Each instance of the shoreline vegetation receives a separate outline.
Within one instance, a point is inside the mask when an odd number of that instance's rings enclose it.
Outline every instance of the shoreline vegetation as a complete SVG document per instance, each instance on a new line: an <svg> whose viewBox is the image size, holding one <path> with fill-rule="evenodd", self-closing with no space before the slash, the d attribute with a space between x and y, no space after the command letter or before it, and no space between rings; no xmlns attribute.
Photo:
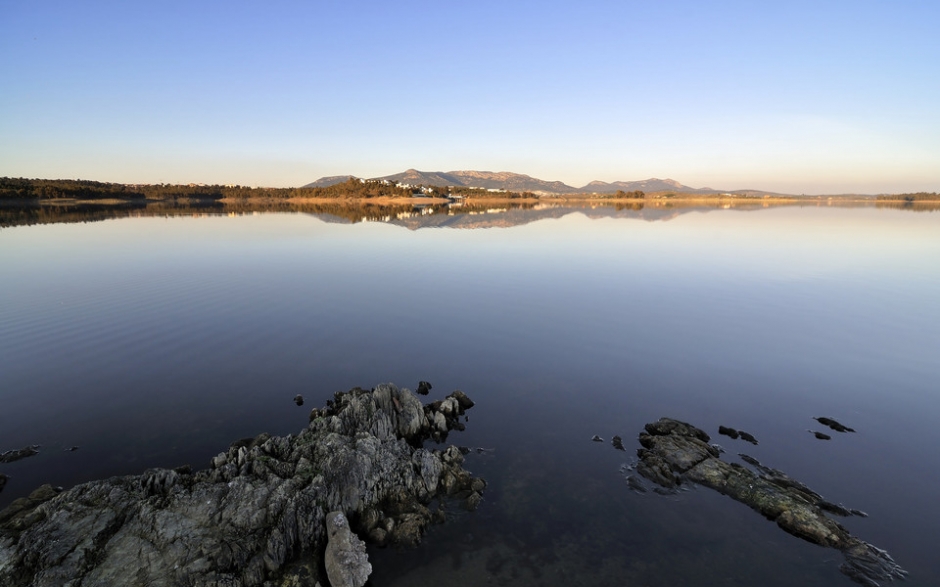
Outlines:
<svg viewBox="0 0 940 587"><path fill-rule="evenodd" d="M353 222L390 220L412 215L417 209L426 214L464 214L553 207L591 208L608 207L619 211L666 208L754 209L781 206L870 206L918 211L940 210L940 194L928 192L871 196L845 195L821 196L791 196L775 194L702 194L675 192L618 191L613 193L541 194L456 186L448 187L396 184L386 180L350 180L326 187L264 188L229 185L116 184L84 180L51 180L2 177L0 181L0 227L66 222L81 222L139 215L150 216L168 215L223 214L234 215L261 212L297 212L333 215Z"/></svg>

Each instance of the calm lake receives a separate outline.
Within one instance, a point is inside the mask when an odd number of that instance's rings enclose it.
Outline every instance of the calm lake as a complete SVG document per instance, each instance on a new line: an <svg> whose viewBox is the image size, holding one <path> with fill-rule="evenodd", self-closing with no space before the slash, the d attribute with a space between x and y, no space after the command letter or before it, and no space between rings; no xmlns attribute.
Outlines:
<svg viewBox="0 0 940 587"><path fill-rule="evenodd" d="M0 495L0 508L43 483L61 485L187 463L202 469L234 440L264 432L288 435L306 426L309 408L322 405L336 391L390 381L413 390L421 379L433 383L432 400L459 388L476 401L465 432L451 435L451 443L489 449L468 455L466 467L489 482L484 501L473 514L452 508L449 523L434 527L417 550L371 549L372 586L490 585L543 586L852 585L839 571L842 555L786 534L746 506L702 487L669 496L631 491L622 468L632 463L642 425L667 415L697 425L725 448L728 462L743 452L798 479L830 500L870 514L838 520L855 535L889 552L910 574L907 586L940 585L940 449L940 212L861 208L785 207L751 211L568 209L490 211L472 215L423 215L353 223L338 216L282 213L189 217L148 217L0 228L0 452L40 443L40 455L0 467L10 479ZM719 424L747 430L760 440L757 446L718 435ZM858 432L841 434L820 426L812 417L831 416ZM612 449L611 436L622 435L627 451ZM818 440L808 430L829 431L832 440ZM308 400L303 408L291 401L298 392Z"/></svg>

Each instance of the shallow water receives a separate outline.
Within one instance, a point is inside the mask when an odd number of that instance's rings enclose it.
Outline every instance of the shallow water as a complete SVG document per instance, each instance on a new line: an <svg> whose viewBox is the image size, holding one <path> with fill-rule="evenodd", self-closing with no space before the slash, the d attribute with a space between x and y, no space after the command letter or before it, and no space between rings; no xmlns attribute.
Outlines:
<svg viewBox="0 0 940 587"><path fill-rule="evenodd" d="M433 382L432 399L459 387L477 401L466 430L449 440L493 450L468 457L468 467L491 483L478 512L452 510L453 522L433 529L417 551L373 550L373 585L567 585L851 585L838 571L842 555L792 538L741 504L700 488L669 497L630 492L620 468L630 462L642 424L666 415L693 422L727 448L726 460L744 451L804 482L827 498L867 512L869 517L840 521L857 536L887 550L911 574L907 585L937 585L940 569L934 553L940 534L934 503L940 481L936 451L940 410L940 214L898 210L790 207L755 211L526 211L350 224L335 217L291 214L126 219L1 229L0 242L0 451L41 443L41 455L0 467L9 478L0 506L46 482L62 485L159 466L205 465L233 440L259 433L289 434L304 426L308 407L323 404L334 391L386 381L413 388L421 378ZM859 431L819 442L806 429L823 430L811 417L832 416ZM761 441L758 447L716 435L719 423L749 431ZM589 440L593 434L625 437L626 453ZM290 401L299 392L308 399L304 409Z"/></svg>

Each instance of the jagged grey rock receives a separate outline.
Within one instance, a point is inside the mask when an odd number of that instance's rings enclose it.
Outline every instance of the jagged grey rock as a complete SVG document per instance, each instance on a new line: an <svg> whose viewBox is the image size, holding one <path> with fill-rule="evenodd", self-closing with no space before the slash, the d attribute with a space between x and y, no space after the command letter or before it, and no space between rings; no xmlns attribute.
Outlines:
<svg viewBox="0 0 940 587"><path fill-rule="evenodd" d="M482 487L463 467L463 456L455 446L442 451L421 446L427 438L441 438L447 433L430 424L441 412L434 404L424 407L411 391L385 383L371 391L358 388L336 394L326 407L312 411L310 424L298 434L275 438L267 434L239 441L211 460L211 468L194 472L187 468L163 469L82 484L63 492L46 485L0 512L0 585L43 587L116 585L162 587L186 585L278 587L326 582L313 562L323 555L327 542L325 517L328 512L343 512L353 531L383 543L415 544L433 517L426 504L439 495L473 494L471 487ZM452 430L467 403L456 397L458 410L444 419Z"/></svg>
<svg viewBox="0 0 940 587"><path fill-rule="evenodd" d="M324 561L326 571L331 587L363 587L373 569L368 561L365 543L352 533L345 515L340 510L327 514L326 519L328 541L325 552Z"/></svg>

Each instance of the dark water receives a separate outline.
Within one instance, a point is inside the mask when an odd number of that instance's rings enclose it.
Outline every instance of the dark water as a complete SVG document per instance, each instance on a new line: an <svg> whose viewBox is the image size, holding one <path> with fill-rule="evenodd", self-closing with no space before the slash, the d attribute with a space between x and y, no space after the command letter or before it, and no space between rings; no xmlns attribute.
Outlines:
<svg viewBox="0 0 940 587"><path fill-rule="evenodd" d="M530 211L350 224L304 214L185 218L143 218L0 229L0 451L41 443L41 455L0 467L11 479L0 495L0 507L44 482L63 485L160 466L203 465L235 439L260 433L288 434L305 426L307 411L339 390L391 381L410 388L426 378L439 396L459 387L477 401L466 430L450 440L493 451L468 457L468 467L491 482L482 507L474 514L452 511L453 522L434 529L417 551L374 550L372 585L851 585L838 571L841 555L786 535L745 506L701 488L670 497L630 492L622 474L644 423L669 415L703 427L733 455L744 451L804 482L827 498L867 512L870 517L841 520L858 537L886 550L911 573L907 585L940 585L940 517L935 506L940 486L940 214L866 208L782 208L748 212L633 213L592 210L568 214ZM857 429L821 442L807 432L823 414ZM719 423L747 430L761 441L757 447L716 435ZM589 440L593 434L624 436L627 453ZM290 401L299 392L309 400L303 409Z"/></svg>

